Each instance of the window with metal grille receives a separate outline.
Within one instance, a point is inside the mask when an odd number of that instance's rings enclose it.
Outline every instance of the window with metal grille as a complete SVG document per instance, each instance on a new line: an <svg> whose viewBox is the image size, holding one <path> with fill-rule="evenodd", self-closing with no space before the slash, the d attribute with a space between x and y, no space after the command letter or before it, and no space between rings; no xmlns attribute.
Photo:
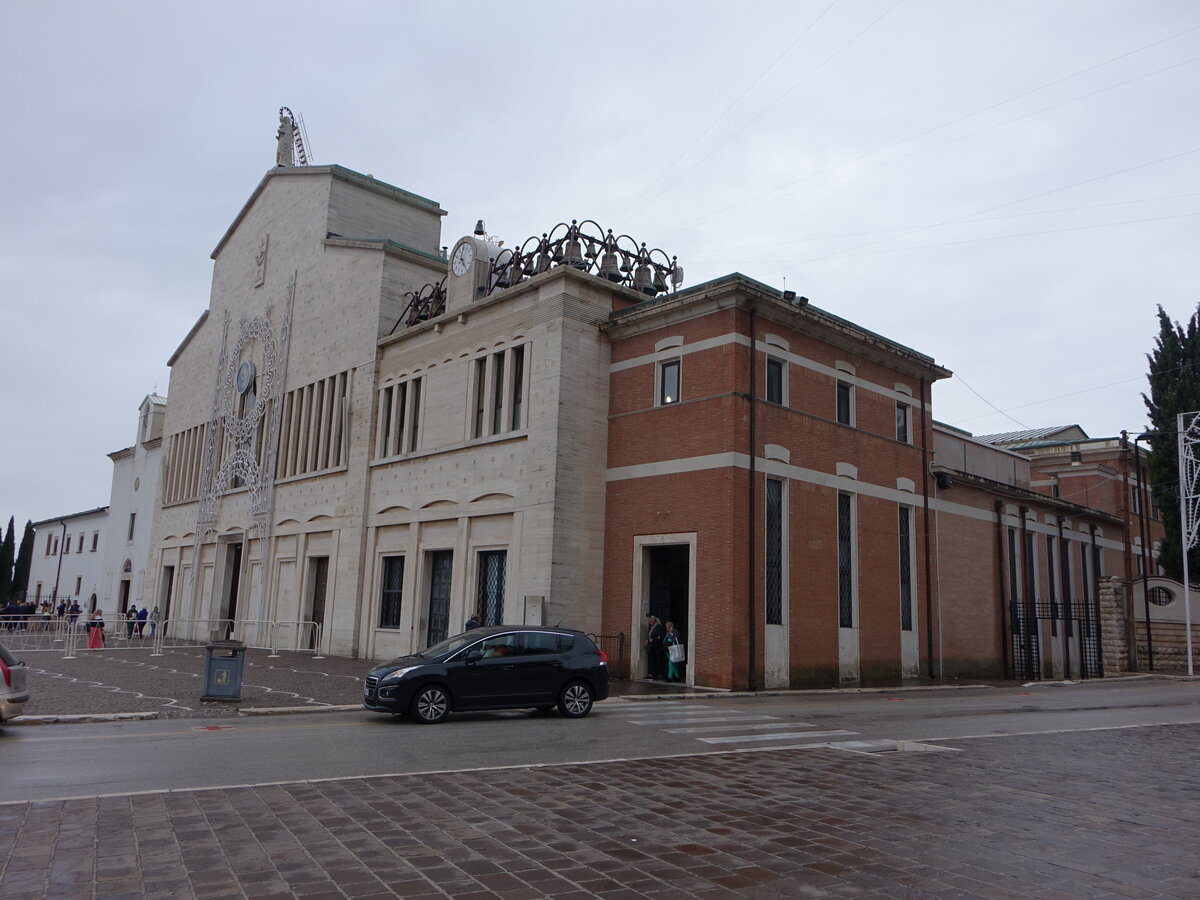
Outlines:
<svg viewBox="0 0 1200 900"><path fill-rule="evenodd" d="M477 606L482 625L503 625L504 615L504 602L507 554L506 550L480 551L478 558Z"/></svg>
<svg viewBox="0 0 1200 900"><path fill-rule="evenodd" d="M852 386L846 382L838 381L836 388L836 414L837 422L844 425L853 425L853 395Z"/></svg>
<svg viewBox="0 0 1200 900"><path fill-rule="evenodd" d="M1058 630L1059 608L1054 560L1055 554L1055 540L1053 536L1046 535L1046 569L1051 621L1051 636L1057 636Z"/></svg>
<svg viewBox="0 0 1200 900"><path fill-rule="evenodd" d="M844 493L838 493L838 570L839 592L839 627L854 627L853 604L853 513L851 495Z"/></svg>
<svg viewBox="0 0 1200 900"><path fill-rule="evenodd" d="M768 357L766 364L766 401L779 404L784 404L784 375L785 369L783 360Z"/></svg>
<svg viewBox="0 0 1200 900"><path fill-rule="evenodd" d="M392 556L383 558L382 583L379 628L400 628L402 601L402 590L405 558L401 556Z"/></svg>
<svg viewBox="0 0 1200 900"><path fill-rule="evenodd" d="M1008 534L1009 581L1011 596L1010 600L1012 631L1014 635L1021 633L1022 629L1022 618L1020 612L1020 588L1017 569L1017 558L1016 535L1015 528L1009 527Z"/></svg>
<svg viewBox="0 0 1200 900"><path fill-rule="evenodd" d="M1152 604L1159 606L1164 606L1168 605L1173 601L1174 597L1173 593L1168 589L1160 586L1151 588L1149 595L1149 599Z"/></svg>
<svg viewBox="0 0 1200 900"><path fill-rule="evenodd" d="M766 625L782 625L782 588L783 578L782 567L783 553L782 549L783 515L783 482L777 479L766 479L766 534L765 555L766 559L765 586L766 594L765 599Z"/></svg>
<svg viewBox="0 0 1200 900"><path fill-rule="evenodd" d="M913 631L913 605L912 558L911 511L910 507L900 506L898 520L899 584L901 623L902 631Z"/></svg>

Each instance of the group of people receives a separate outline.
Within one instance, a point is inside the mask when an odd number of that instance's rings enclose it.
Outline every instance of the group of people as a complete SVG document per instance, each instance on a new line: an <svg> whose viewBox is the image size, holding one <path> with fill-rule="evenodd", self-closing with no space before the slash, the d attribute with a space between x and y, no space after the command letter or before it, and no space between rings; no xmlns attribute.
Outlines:
<svg viewBox="0 0 1200 900"><path fill-rule="evenodd" d="M647 679L681 683L685 679L686 659L686 649L683 635L673 622L668 621L664 625L655 615L649 615L647 637L645 645L647 660Z"/></svg>
<svg viewBox="0 0 1200 900"><path fill-rule="evenodd" d="M59 603L56 610L49 599L42 601L39 608L35 601L26 599L19 602L15 599L10 599L0 610L0 622L6 632L36 630L39 626L44 631L51 630L55 617L66 620L73 624L82 612L77 602L73 601L68 605L65 600Z"/></svg>
<svg viewBox="0 0 1200 900"><path fill-rule="evenodd" d="M140 638L145 636L147 623L149 626L149 635L154 637L160 617L160 612L157 606L150 612L145 606L139 611L135 604L131 604L125 613L126 627L126 637L131 638L135 636Z"/></svg>

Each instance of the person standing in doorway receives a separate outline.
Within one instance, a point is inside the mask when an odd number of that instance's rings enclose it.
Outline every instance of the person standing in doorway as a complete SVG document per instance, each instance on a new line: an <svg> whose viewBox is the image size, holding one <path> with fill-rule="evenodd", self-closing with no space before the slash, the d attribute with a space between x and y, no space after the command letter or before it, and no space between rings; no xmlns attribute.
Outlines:
<svg viewBox="0 0 1200 900"><path fill-rule="evenodd" d="M667 656L667 682L683 682L686 654L682 634L676 628L673 622L667 622L665 626L666 632L664 639L664 646Z"/></svg>
<svg viewBox="0 0 1200 900"><path fill-rule="evenodd" d="M664 646L665 630L659 619L653 615L648 615L648 632L646 642L647 668L647 680L662 680L665 676L665 653Z"/></svg>

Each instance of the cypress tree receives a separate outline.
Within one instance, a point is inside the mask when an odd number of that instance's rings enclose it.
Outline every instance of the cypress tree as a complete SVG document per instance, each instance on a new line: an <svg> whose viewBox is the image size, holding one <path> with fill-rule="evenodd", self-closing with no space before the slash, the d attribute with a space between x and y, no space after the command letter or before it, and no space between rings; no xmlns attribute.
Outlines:
<svg viewBox="0 0 1200 900"><path fill-rule="evenodd" d="M1159 329L1153 352L1147 355L1150 393L1142 395L1150 416L1148 475L1165 532L1158 561L1169 578L1182 579L1181 534L1178 457L1177 414L1200 411L1200 306L1184 326L1171 320L1159 305L1158 310ZM1188 558L1189 574L1193 580L1200 578L1200 546L1192 550Z"/></svg>
<svg viewBox="0 0 1200 900"><path fill-rule="evenodd" d="M34 529L31 521L27 521L20 544L13 573L12 590L13 595L22 594L28 592L28 584L34 545Z"/></svg>
<svg viewBox="0 0 1200 900"><path fill-rule="evenodd" d="M10 517L3 539L0 543L0 603L7 603L12 594L12 582L14 559L15 540L13 532L15 527L14 518Z"/></svg>

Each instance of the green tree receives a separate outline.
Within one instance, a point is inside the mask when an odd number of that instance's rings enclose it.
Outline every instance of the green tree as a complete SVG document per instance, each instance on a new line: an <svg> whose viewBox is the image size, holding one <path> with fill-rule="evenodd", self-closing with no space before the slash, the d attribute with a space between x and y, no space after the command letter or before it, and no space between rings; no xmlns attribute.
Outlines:
<svg viewBox="0 0 1200 900"><path fill-rule="evenodd" d="M7 603L12 593L12 577L13 573L15 541L14 534L14 518L10 517L3 539L0 543L0 602Z"/></svg>
<svg viewBox="0 0 1200 900"><path fill-rule="evenodd" d="M1148 377L1150 392L1142 395L1150 417L1149 444L1151 451L1147 467L1156 504L1159 508L1165 533L1160 549L1159 562L1168 576L1182 579L1180 507L1178 484L1178 459L1177 414L1200 411L1200 306L1184 326L1172 321L1159 305L1158 310L1159 329L1153 352L1147 355L1149 366ZM1200 548L1194 548L1188 556L1189 574L1193 580L1200 577Z"/></svg>
<svg viewBox="0 0 1200 900"><path fill-rule="evenodd" d="M16 558L12 582L12 591L14 595L27 592L32 560L35 532L31 521L27 521Z"/></svg>

